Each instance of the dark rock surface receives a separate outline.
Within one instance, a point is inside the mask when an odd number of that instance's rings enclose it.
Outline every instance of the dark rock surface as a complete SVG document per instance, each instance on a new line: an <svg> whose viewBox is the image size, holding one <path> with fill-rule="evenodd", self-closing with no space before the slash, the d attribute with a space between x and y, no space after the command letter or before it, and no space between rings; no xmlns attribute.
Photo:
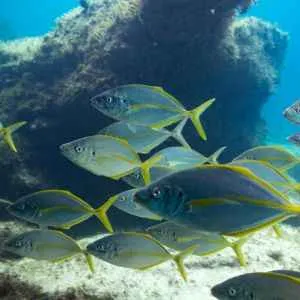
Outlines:
<svg viewBox="0 0 300 300"><path fill-rule="evenodd" d="M18 155L11 154L5 146L1 144L0 176L1 180L1 197L13 200L26 193L47 187L57 187L69 189L96 206L101 203L111 195L127 188L125 184L94 176L66 161L59 153L58 146L73 139L92 134L112 121L95 111L89 104L89 98L108 88L125 83L143 83L161 86L181 100L187 108L192 108L209 98L214 97L218 100L204 115L203 120L208 136L208 143L201 142L191 124L187 126L184 133L193 146L204 154L209 154L225 144L229 149L223 156L227 159L251 146L262 142L265 130L260 114L261 108L273 91L277 83L287 44L287 35L274 26L254 18L235 19L238 10L245 10L251 1L225 0L163 0L140 1L136 0L93 0L87 9L78 8L62 17L54 31L39 39L28 39L17 42L0 44L0 119L5 125L21 119L28 121L29 125L17 134ZM115 219L121 220L121 227L128 223L135 228L141 222L114 210ZM89 220L83 228L91 228Z"/></svg>

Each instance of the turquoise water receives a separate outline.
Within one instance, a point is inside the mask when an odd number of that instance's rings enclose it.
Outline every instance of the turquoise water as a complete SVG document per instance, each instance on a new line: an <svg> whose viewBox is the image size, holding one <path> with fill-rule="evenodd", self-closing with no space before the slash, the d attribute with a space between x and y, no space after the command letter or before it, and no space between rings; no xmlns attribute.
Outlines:
<svg viewBox="0 0 300 300"><path fill-rule="evenodd" d="M285 31L289 32L290 39L284 67L281 76L281 81L273 96L266 105L262 113L268 125L269 137L271 141L285 143L286 136L289 135L297 130L297 126L289 123L282 116L282 110L287 106L296 100L299 96L300 60L299 61L300 45L299 33L300 29L300 18L297 17L297 11L299 4L299 0L291 0L283 2L278 0L261 0L249 10L248 15L255 16L279 25L279 27ZM40 0L11 0L2 2L0 13L0 39L5 39L20 38L26 36L37 36L43 34L52 29L55 25L55 19L64 13L78 5L78 0L43 0L42 5Z"/></svg>

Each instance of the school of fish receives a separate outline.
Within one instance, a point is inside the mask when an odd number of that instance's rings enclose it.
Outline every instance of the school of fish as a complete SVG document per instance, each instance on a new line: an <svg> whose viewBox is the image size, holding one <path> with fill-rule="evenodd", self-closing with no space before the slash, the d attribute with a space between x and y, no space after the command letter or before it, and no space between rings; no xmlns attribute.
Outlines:
<svg viewBox="0 0 300 300"><path fill-rule="evenodd" d="M299 158L281 146L259 146L247 150L227 163L219 163L219 157L226 148L222 146L208 157L191 148L182 132L188 120L192 122L201 140L208 138L201 120L207 109L214 106L215 98L206 101L189 111L174 97L160 87L137 84L117 86L90 99L90 105L98 111L116 121L96 134L68 141L58 149L67 160L92 174L126 182L130 188L118 194L112 195L97 207L93 207L84 200L70 191L53 188L34 192L17 199L1 199L9 213L17 218L39 226L39 228L23 233L8 240L2 245L2 249L21 256L38 260L63 261L77 254L84 255L89 269L94 272L93 256L120 267L142 270L146 270L168 261L174 261L181 277L187 281L187 273L184 266L184 259L190 255L202 256L211 255L230 247L242 267L248 263L242 248L249 238L257 232L271 227L280 236L280 223L292 217L300 215L300 186L288 171L300 163ZM251 273L232 278L211 288L211 294L218 299L267 299L298 299L300 290L300 274L295 271L280 270L263 273ZM61 231L95 216L110 233L83 248L73 239ZM112 206L128 214L158 222L143 232L115 232L107 213ZM12 134L27 122L19 122L5 128L0 122L0 136L13 152L18 152ZM300 125L300 100L282 113L289 120ZM170 137L181 145L164 148L158 152L154 150ZM297 144L300 139L297 135L289 139ZM142 159L140 154L148 154L148 159Z"/></svg>

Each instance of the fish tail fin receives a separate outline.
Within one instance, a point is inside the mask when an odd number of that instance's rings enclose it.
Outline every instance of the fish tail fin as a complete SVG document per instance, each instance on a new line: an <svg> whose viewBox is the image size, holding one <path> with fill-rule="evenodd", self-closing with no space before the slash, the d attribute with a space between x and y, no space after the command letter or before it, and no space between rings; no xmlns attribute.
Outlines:
<svg viewBox="0 0 300 300"><path fill-rule="evenodd" d="M155 155L151 157L148 160L144 161L141 165L141 172L146 186L147 185L151 183L151 179L150 168L154 166L155 164L161 160L162 156L158 155L159 156Z"/></svg>
<svg viewBox="0 0 300 300"><path fill-rule="evenodd" d="M272 228L277 238L282 238L283 236L282 230L279 224L276 224L272 226Z"/></svg>
<svg viewBox="0 0 300 300"><path fill-rule="evenodd" d="M1 130L4 141L6 142L9 147L13 152L17 152L17 149L13 140L12 135L15 131L26 124L28 123L24 121L22 122L18 122L11 125L5 128L2 128Z"/></svg>
<svg viewBox="0 0 300 300"><path fill-rule="evenodd" d="M214 98L205 102L196 108L192 110L189 112L189 116L200 137L204 140L206 141L207 140L207 136L204 129L202 124L199 119L202 114L215 102L215 100Z"/></svg>
<svg viewBox="0 0 300 300"><path fill-rule="evenodd" d="M100 221L107 230L111 233L113 232L113 229L110 221L107 215L107 212L117 199L117 197L116 196L112 196L103 204L98 208L97 209L96 208L94 213L95 215Z"/></svg>
<svg viewBox="0 0 300 300"><path fill-rule="evenodd" d="M85 254L86 261L90 271L93 273L95 272L94 264L92 256L86 251L83 251L84 256Z"/></svg>
<svg viewBox="0 0 300 300"><path fill-rule="evenodd" d="M211 155L208 158L208 162L216 164L218 164L218 161L219 157L224 151L227 147L222 147L220 148Z"/></svg>
<svg viewBox="0 0 300 300"><path fill-rule="evenodd" d="M184 266L183 261L187 256L192 255L194 251L198 248L198 245L194 245L184 250L178 254L173 257L174 260L177 266L179 272L182 278L186 281L187 281L187 274Z"/></svg>
<svg viewBox="0 0 300 300"><path fill-rule="evenodd" d="M248 264L247 263L244 255L242 251L242 248L245 243L248 239L248 237L244 237L246 238L240 238L240 239L236 241L231 244L231 247L236 255L240 265L244 267Z"/></svg>
<svg viewBox="0 0 300 300"><path fill-rule="evenodd" d="M191 149L190 145L187 142L182 134L183 129L188 119L189 118L185 118L176 126L172 133L172 137L179 143L184 147Z"/></svg>

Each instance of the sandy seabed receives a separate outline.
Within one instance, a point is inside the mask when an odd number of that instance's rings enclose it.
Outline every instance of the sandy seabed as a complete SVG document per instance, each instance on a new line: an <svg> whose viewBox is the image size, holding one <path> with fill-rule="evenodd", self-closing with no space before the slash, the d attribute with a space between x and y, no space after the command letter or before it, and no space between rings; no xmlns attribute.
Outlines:
<svg viewBox="0 0 300 300"><path fill-rule="evenodd" d="M231 249L226 249L218 254L207 257L200 257L194 256L186 259L185 263L188 274L188 282L184 282L180 277L173 262L167 262L151 270L142 272L113 266L96 258L94 260L96 270L94 274L90 273L85 262L84 256L80 254L63 263L58 264L29 259L0 261L0 274L17 274L21 280L31 284L41 286L44 293L62 292L70 288L78 289L95 296L95 299L120 299L124 300L161 299L179 300L196 299L207 300L216 299L210 295L210 288L216 284L231 277L247 272L260 271L267 271L275 269L281 269L300 270L300 229L285 225L281 225L284 233L284 238L276 238L272 230L267 230L252 236L244 246L244 252L247 256L248 265L245 269L240 267ZM99 237L81 240L80 243L83 247Z"/></svg>

